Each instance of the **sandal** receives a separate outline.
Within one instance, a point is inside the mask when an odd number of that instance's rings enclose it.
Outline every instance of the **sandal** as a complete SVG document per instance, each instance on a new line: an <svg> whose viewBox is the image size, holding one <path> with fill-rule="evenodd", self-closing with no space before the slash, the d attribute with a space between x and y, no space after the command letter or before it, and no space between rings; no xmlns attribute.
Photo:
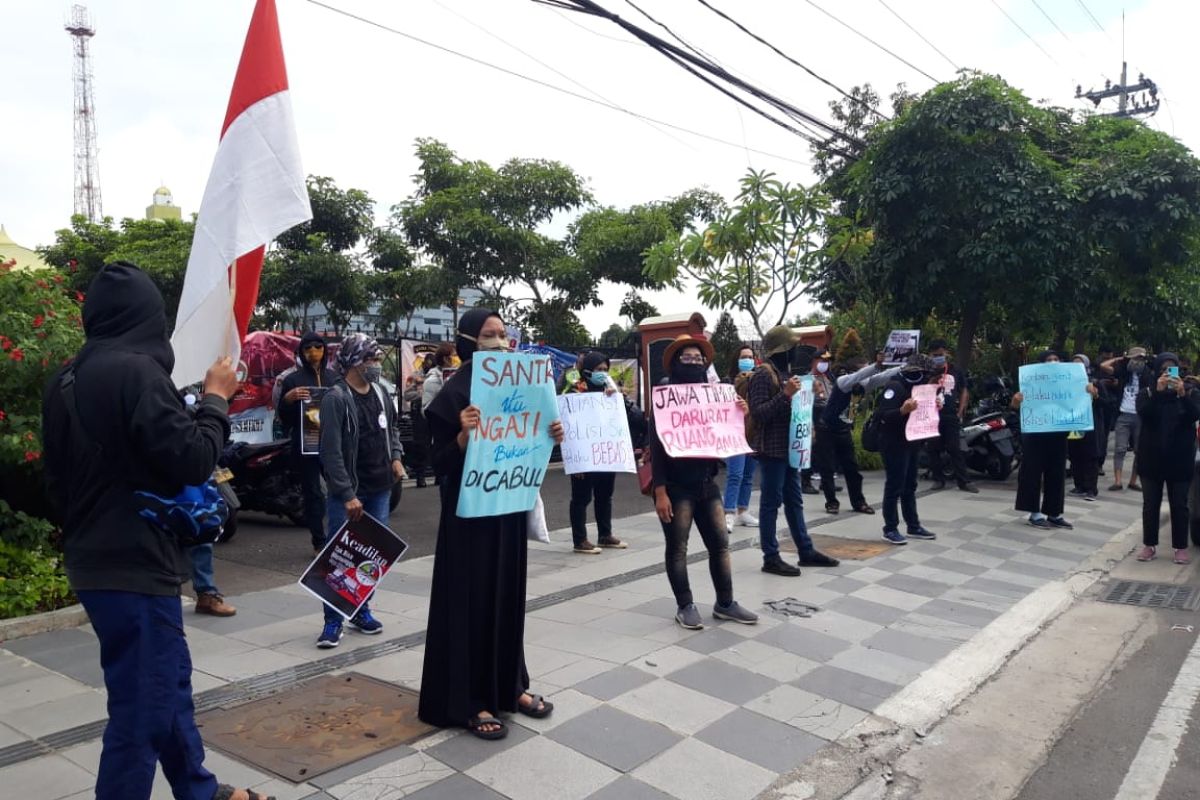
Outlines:
<svg viewBox="0 0 1200 800"><path fill-rule="evenodd" d="M858 513L869 515L875 514L875 510L868 504L864 504L859 506L854 507L854 511Z"/></svg>
<svg viewBox="0 0 1200 800"><path fill-rule="evenodd" d="M537 694L530 694L531 702L527 705L522 703L518 697L517 708L520 713L535 719L541 719L549 716L554 708L553 703L546 702L542 696Z"/></svg>
<svg viewBox="0 0 1200 800"><path fill-rule="evenodd" d="M467 721L466 728L473 735L484 740L499 740L507 737L508 731L504 721L496 717L482 717L477 715ZM497 726L496 730L484 730L484 726Z"/></svg>
<svg viewBox="0 0 1200 800"><path fill-rule="evenodd" d="M825 509L828 514L838 514L840 510L840 505L837 503L825 503Z"/></svg>
<svg viewBox="0 0 1200 800"><path fill-rule="evenodd" d="M225 784L219 784L212 800L230 800L236 791L238 791L235 787ZM244 789L250 800L275 800L274 796L266 796L249 789Z"/></svg>

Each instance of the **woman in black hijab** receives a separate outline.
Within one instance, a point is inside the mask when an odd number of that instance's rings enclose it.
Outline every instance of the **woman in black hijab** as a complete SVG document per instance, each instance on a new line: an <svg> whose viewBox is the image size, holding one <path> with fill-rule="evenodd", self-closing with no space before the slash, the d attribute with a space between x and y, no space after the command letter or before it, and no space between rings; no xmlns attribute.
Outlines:
<svg viewBox="0 0 1200 800"><path fill-rule="evenodd" d="M529 682L523 651L527 556L526 512L463 520L456 513L469 434L480 422L480 410L470 402L472 358L476 351L508 350L504 323L495 311L474 308L461 317L455 345L463 366L446 382L426 412L433 443L431 455L435 473L441 480L441 513L432 582L419 713L421 720L440 727L463 726L482 739L502 739L508 730L499 713L519 712L539 719L549 715L554 705L528 692ZM549 430L556 443L562 440L562 425L555 421Z"/></svg>

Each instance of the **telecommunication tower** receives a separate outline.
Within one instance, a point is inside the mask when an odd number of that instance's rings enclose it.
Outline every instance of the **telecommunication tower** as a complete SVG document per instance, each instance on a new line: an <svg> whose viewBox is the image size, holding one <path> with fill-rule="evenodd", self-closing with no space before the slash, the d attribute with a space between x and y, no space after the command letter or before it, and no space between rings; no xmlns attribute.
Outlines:
<svg viewBox="0 0 1200 800"><path fill-rule="evenodd" d="M74 81L74 214L84 216L94 222L102 218L93 83L89 52L89 40L96 34L85 5L73 5L65 29L73 39L74 61L73 77Z"/></svg>

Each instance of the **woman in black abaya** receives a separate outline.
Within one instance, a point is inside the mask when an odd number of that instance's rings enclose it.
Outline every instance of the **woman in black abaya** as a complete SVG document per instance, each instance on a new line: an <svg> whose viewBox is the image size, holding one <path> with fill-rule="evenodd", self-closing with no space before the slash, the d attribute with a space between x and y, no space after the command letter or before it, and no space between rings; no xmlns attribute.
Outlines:
<svg viewBox="0 0 1200 800"><path fill-rule="evenodd" d="M482 739L500 739L508 734L500 712L518 712L538 718L548 716L554 705L529 692L529 678L523 655L524 610L526 595L527 540L526 512L464 520L456 515L468 436L479 423L480 411L470 400L472 357L477 350L507 350L507 337L502 319L493 310L473 309L461 317L455 346L463 365L447 382L426 411L433 442L431 455L434 472L441 480L441 512L431 591L419 715L424 722L441 727L463 726ZM562 424L554 422L549 431L556 443L562 440Z"/></svg>

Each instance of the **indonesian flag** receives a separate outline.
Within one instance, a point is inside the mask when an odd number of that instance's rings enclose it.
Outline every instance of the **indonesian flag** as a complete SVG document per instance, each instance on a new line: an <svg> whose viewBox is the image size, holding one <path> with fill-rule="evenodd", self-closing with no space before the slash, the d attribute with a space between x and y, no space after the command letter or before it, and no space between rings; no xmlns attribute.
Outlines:
<svg viewBox="0 0 1200 800"><path fill-rule="evenodd" d="M218 148L199 211L172 342L176 359L173 378L178 387L201 381L212 364L222 356L231 356L236 364L257 298L265 248L276 236L312 217L298 145L274 0L257 0L232 90Z"/></svg>

